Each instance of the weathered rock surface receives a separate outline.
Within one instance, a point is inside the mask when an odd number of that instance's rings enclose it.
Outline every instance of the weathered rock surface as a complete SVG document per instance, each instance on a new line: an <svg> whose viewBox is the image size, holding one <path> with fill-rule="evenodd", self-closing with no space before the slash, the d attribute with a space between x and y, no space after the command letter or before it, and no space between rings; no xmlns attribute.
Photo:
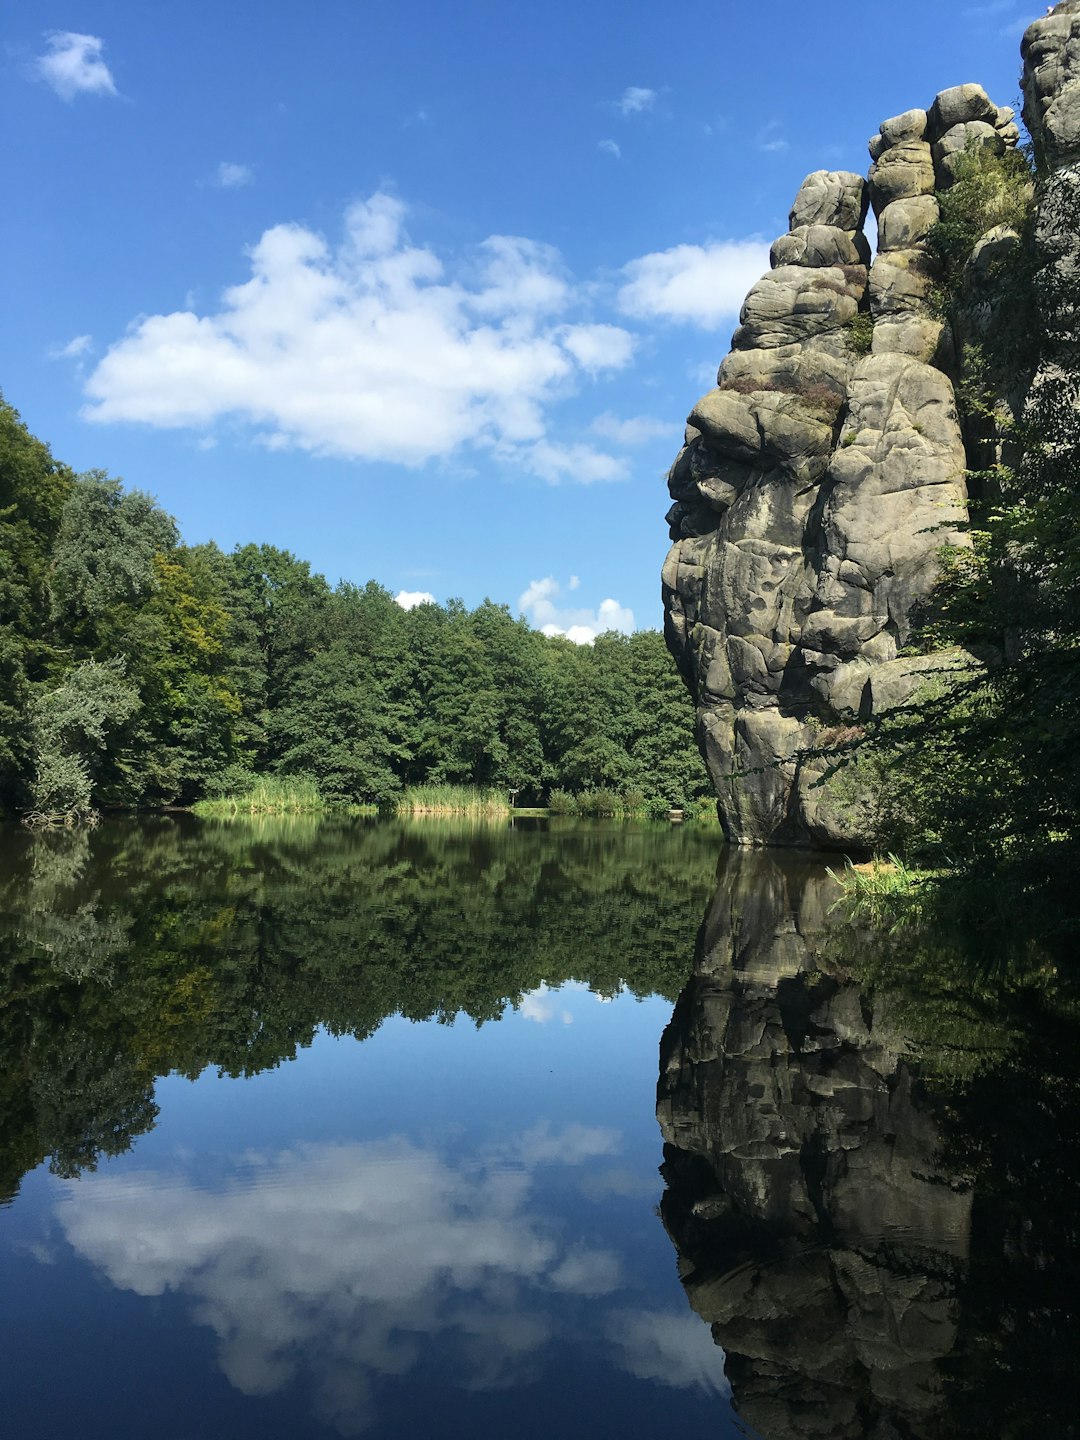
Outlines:
<svg viewBox="0 0 1080 1440"><path fill-rule="evenodd" d="M1080 162L1080 0L1062 0L1046 17L1034 22L1025 33L1021 49L1024 62L1023 88L1024 96L1024 120L1035 144L1037 153L1053 168Z"/></svg>
<svg viewBox="0 0 1080 1440"><path fill-rule="evenodd" d="M669 473L671 548L663 573L667 639L697 702L698 739L717 790L724 832L735 843L855 847L868 842L867 810L854 781L823 783L831 768L825 751L883 709L908 700L933 670L964 663L958 654L910 660L900 654L938 579L940 546L965 542L967 457L953 390L956 348L934 302L941 275L927 239L940 214L936 194L953 183L957 158L974 145L1001 151L1017 142L1013 111L996 105L978 84L944 90L929 106L886 119L872 141L869 180L848 172L817 172L806 179L791 209L789 231L772 246L770 272L751 289L715 387L691 410L685 444ZM1032 29L1045 74L1032 80L1027 103L1053 119L1055 138L1068 130L1061 98L1075 67L1080 97L1080 0L1071 0ZM878 252L871 265L862 225L871 206L878 223Z"/></svg>
<svg viewBox="0 0 1080 1440"><path fill-rule="evenodd" d="M694 970L662 1041L657 1111L665 1143L663 1221L679 1252L680 1275L690 1302L722 1347L737 1409L756 1431L772 1440L818 1436L832 1440L936 1435L943 1406L942 1359L954 1348L957 1332L957 1289L969 1248L971 1196L940 1164L941 1135L899 1030L892 1027L886 1006L840 974L819 967L814 955L836 887L826 874L730 852L699 941Z"/></svg>

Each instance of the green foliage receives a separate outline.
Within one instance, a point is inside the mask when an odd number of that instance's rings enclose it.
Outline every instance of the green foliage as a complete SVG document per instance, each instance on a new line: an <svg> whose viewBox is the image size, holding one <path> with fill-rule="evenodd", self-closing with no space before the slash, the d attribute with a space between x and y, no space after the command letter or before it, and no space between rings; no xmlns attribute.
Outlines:
<svg viewBox="0 0 1080 1440"><path fill-rule="evenodd" d="M1040 181L1040 229L1030 223L1027 171L1020 160L995 161L981 153L967 157L961 182L941 197L946 231L936 239L949 263L957 315L970 315L975 298L983 308L980 346L967 352L969 444L989 461L971 480L976 496L971 547L948 551L934 619L921 638L932 647L960 647L980 658L939 689L877 722L874 744L892 791L884 839L942 872L934 884L934 913L963 915L981 933L985 915L1008 919L1002 904L1024 914L1029 934L1058 954L1074 948L1080 917L1073 886L1080 851L1080 501L1075 480L1080 471L1080 301L1075 238L1080 231L1080 194L1067 174ZM1008 254L1018 258L972 276L969 269L957 269L980 227L1011 213L1024 232ZM1037 362L1040 376L1021 403L1000 398L1023 386Z"/></svg>
<svg viewBox="0 0 1080 1440"><path fill-rule="evenodd" d="M34 775L32 790L36 815L47 821L68 821L88 815L94 808L97 785L110 739L138 713L141 703L135 688L126 680L124 662L118 658L103 664L90 660L77 665L57 688L39 693L31 705L31 731L34 749Z"/></svg>
<svg viewBox="0 0 1080 1440"><path fill-rule="evenodd" d="M874 321L869 311L859 311L848 323L846 331L849 347L856 356L863 357L871 353L873 338Z"/></svg>
<svg viewBox="0 0 1080 1440"><path fill-rule="evenodd" d="M394 808L398 815L477 816L504 816L510 814L511 808L508 794L504 791L443 783L408 786L396 800Z"/></svg>
<svg viewBox="0 0 1080 1440"><path fill-rule="evenodd" d="M64 506L75 480L71 470L55 461L46 446L31 435L15 410L0 397L0 812L14 808L24 795L31 761L29 706L34 687L50 674L55 664L50 629L49 565Z"/></svg>
<svg viewBox="0 0 1080 1440"><path fill-rule="evenodd" d="M998 227L1006 227L1022 237L1030 232L1033 218L1034 196L1033 173L1027 156L1019 149L1007 149L1001 154L975 141L956 160L954 184L937 194L941 217L929 235L930 246L944 264L950 277L956 277L970 259L977 244L987 232Z"/></svg>
<svg viewBox="0 0 1080 1440"><path fill-rule="evenodd" d="M226 823L162 817L104 823L92 832L28 833L11 828L0 839L0 1198L13 1194L23 1173L49 1156L55 1172L71 1176L126 1148L155 1122L154 1079L169 1072L195 1078L210 1064L232 1075L257 1073L296 1055L320 1030L364 1038L390 1016L491 1022L542 982L585 981L600 994L677 995L713 880L715 843L688 831L626 829L616 839L588 825L533 832L467 822L338 821L313 815L264 815Z"/></svg>
<svg viewBox="0 0 1080 1440"><path fill-rule="evenodd" d="M223 797L247 807L257 777L312 784L328 806L392 807L417 787L455 787L469 797L431 800L433 809L490 808L473 792L495 792L499 807L541 805L551 790L614 793L623 810L687 804L710 788L693 740L693 707L658 632L601 635L591 647L545 636L489 600L470 611L459 600L404 611L379 584L330 586L303 561L273 546L244 545L227 555L212 545L182 546L173 520L148 496L96 471L77 478L57 466L8 410L0 412L0 470L11 505L0 507L0 552L18 557L0 575L0 803L26 808L36 773L36 806L78 815L103 805L149 807ZM107 666L116 659L139 703L125 721L107 727L100 744L35 757L29 715L44 695L67 696L67 679L86 665Z"/></svg>
<svg viewBox="0 0 1080 1440"><path fill-rule="evenodd" d="M576 798L572 793L556 787L551 790L548 799L547 806L552 816L567 816L577 813L577 803Z"/></svg>
<svg viewBox="0 0 1080 1440"><path fill-rule="evenodd" d="M314 781L300 777L252 776L248 782L237 792L199 801L192 806L194 813L206 817L223 817L241 815L308 813L322 811L327 807Z"/></svg>

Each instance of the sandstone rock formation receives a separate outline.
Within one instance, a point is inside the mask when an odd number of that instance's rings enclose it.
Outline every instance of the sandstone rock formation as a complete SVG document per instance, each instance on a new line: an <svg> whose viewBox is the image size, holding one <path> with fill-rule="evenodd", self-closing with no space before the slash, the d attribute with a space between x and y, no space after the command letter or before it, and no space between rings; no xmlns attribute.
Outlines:
<svg viewBox="0 0 1080 1440"><path fill-rule="evenodd" d="M891 1025L886 1003L813 958L836 887L824 872L731 851L722 864L719 888L701 934L695 968L662 1041L657 1110L665 1144L663 1221L679 1253L680 1274L690 1303L723 1348L736 1408L765 1440L892 1440L948 1434L942 1362L956 1345L959 1286L969 1249L971 1195L938 1160L942 1137L901 1033Z"/></svg>
<svg viewBox="0 0 1080 1440"><path fill-rule="evenodd" d="M995 105L980 86L966 83L940 93L930 106L887 119L870 142L870 175L820 171L806 179L791 210L789 231L771 249L772 270L749 292L715 388L697 402L669 478L672 547L663 574L667 639L697 703L698 739L717 790L725 834L737 844L857 846L868 838L857 786L822 783L832 767L824 751L869 718L908 700L934 671L967 663L959 654L907 658L900 653L939 576L939 548L965 542L967 456L954 396L955 344L933 301L939 274L927 238L940 213L935 193L953 184L957 157L973 146L1002 151L1020 138L1012 110ZM1040 47L1050 103L1042 106L1057 144L1072 143L1068 105L1072 27L1080 31L1080 3L1070 0L1049 20ZM873 264L862 227L870 205L878 221L878 248Z"/></svg>

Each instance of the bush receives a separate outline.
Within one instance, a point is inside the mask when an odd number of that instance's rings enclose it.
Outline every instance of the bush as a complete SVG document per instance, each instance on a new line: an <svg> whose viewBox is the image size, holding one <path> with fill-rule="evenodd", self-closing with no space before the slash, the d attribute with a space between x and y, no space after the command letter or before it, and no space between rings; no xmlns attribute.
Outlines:
<svg viewBox="0 0 1080 1440"><path fill-rule="evenodd" d="M849 347L854 354L860 356L865 356L871 354L874 326L873 319L869 312L859 311L846 326Z"/></svg>
<svg viewBox="0 0 1080 1440"><path fill-rule="evenodd" d="M561 789L553 789L550 793L548 800L548 808L551 814L558 816L572 815L578 812L578 805L576 797L568 791Z"/></svg>
<svg viewBox="0 0 1080 1440"><path fill-rule="evenodd" d="M593 817L618 815L622 808L620 798L615 791L604 788L598 788L583 793L578 799L579 813Z"/></svg>

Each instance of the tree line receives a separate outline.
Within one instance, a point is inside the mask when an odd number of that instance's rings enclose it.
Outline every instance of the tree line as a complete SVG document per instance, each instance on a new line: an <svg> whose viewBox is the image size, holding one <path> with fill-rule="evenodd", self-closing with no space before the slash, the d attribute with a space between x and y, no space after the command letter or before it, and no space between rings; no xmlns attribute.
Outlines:
<svg viewBox="0 0 1080 1440"><path fill-rule="evenodd" d="M696 827L629 827L617 836L583 826L525 834L508 826L269 816L241 826L200 821L186 815L148 815L120 823L47 831L7 827L0 844L0 1207L15 1194L22 1175L50 1155L54 1172L71 1176L125 1150L154 1124L156 1077L174 1072L195 1080L209 1064L232 1076L255 1074L294 1057L320 1030L364 1040L391 1015L449 1023L463 1015L477 1025L497 1020L530 990L575 978L603 995L677 996L715 870L715 836Z"/></svg>
<svg viewBox="0 0 1080 1440"><path fill-rule="evenodd" d="M76 816L103 807L158 807L244 789L258 775L305 777L331 802L385 805L408 785L444 783L515 790L521 802L543 803L553 791L610 791L644 805L686 805L709 792L707 777L693 743L693 708L657 631L600 635L591 647L544 635L488 599L471 611L458 599L404 610L381 584L331 584L305 561L275 546L251 543L225 553L216 544L184 545L175 521L148 495L98 471L75 475L0 399L0 808L9 813Z"/></svg>

